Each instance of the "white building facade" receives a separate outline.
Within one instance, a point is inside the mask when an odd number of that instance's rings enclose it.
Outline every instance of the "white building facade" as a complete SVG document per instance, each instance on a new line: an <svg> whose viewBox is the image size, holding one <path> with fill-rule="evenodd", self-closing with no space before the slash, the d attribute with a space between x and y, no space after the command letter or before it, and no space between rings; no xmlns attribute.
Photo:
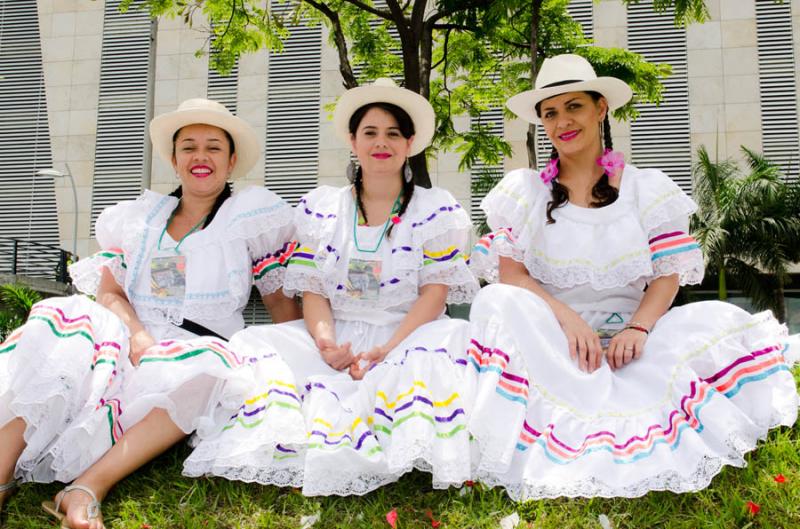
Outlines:
<svg viewBox="0 0 800 529"><path fill-rule="evenodd" d="M186 27L181 20L152 20L134 9L124 14L118 11L119 0L0 0L0 238L20 238L77 250L82 257L95 250L92 223L103 208L122 199L136 197L145 187L168 193L177 183L171 168L152 156L146 137L146 125L153 116L174 109L180 101L192 97L216 98L253 125L261 136L265 153L247 179L235 185L265 185L292 201L319 184L342 184L350 150L335 139L327 108L343 90L335 51L328 44L324 27L295 27L281 55L264 51L243 56L229 78L209 70L207 56L196 57L196 51L207 47L207 33ZM652 60L671 63L674 73L666 82L665 100L660 107L643 106L641 118L632 123L614 123L614 144L639 166L659 166L688 190L693 153L702 144L719 159L737 155L742 144L781 163L789 175L798 176L798 100L800 48L800 0L706 0L712 20L685 28L675 28L671 16L653 13L649 0L628 7L619 0L572 0L571 10L598 45L632 49ZM433 184L447 188L466 206L480 201L470 193L472 175L458 172L458 153L441 153L429 163ZM505 120L498 110L483 117L513 145L514 153L497 172L527 165L524 122ZM78 192L75 206L69 179L36 175L39 170L53 167L73 176ZM470 118L462 117L456 126L470 127Z"/></svg>

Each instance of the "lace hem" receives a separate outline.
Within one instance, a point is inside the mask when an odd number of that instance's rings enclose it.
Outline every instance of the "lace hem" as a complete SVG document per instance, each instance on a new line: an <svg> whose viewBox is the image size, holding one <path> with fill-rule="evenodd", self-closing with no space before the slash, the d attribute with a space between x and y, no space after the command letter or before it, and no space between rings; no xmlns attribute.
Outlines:
<svg viewBox="0 0 800 529"><path fill-rule="evenodd" d="M424 269L420 279L420 286L431 284L442 284L448 286L448 293L446 302L452 304L463 304L471 302L479 290L479 285L472 274L464 263L454 263L444 266L440 270L431 271L426 273Z"/></svg>
<svg viewBox="0 0 800 529"><path fill-rule="evenodd" d="M589 284L596 290L625 287L642 278L652 277L653 271L648 251L644 248L639 255L631 258L603 273L597 273L595 268L587 266L576 265L570 266L554 266L546 262L542 257L535 255L531 252L526 252L524 263L530 275L541 282L560 288L570 288L580 285Z"/></svg>
<svg viewBox="0 0 800 529"><path fill-rule="evenodd" d="M102 277L102 268L105 267L109 270L118 284L124 288L126 273L126 265L124 259L124 255L119 251L101 251L88 258L79 260L79 261L69 266L69 273L75 287L82 293L95 296Z"/></svg>
<svg viewBox="0 0 800 529"><path fill-rule="evenodd" d="M658 258L653 263L653 277L669 276L678 273L680 285L692 285L701 283L704 276L704 266L702 254L698 249L688 254L675 255Z"/></svg>
<svg viewBox="0 0 800 529"><path fill-rule="evenodd" d="M770 430L781 425L790 426L794 421L788 420L798 412L796 406L788 405L777 411L761 427L762 431L751 434L743 430L734 431L727 435L725 442L729 454L703 455L690 475L684 476L673 470L668 470L623 487L615 487L595 477L574 483L560 484L510 483L490 472L479 472L477 479L491 487L502 486L514 501L524 501L534 499L552 499L560 497L602 497L606 498L619 497L633 498L640 497L651 491L668 491L676 493L693 492L705 489L726 464L741 467L747 466L744 455L753 450L759 441L766 439Z"/></svg>
<svg viewBox="0 0 800 529"><path fill-rule="evenodd" d="M288 297L294 297L300 295L304 292L311 292L328 298L320 272L316 269L308 270L290 266L284 278L283 288L285 293Z"/></svg>
<svg viewBox="0 0 800 529"><path fill-rule="evenodd" d="M277 291L283 287L286 274L286 269L282 267L273 270L267 273L262 278L254 280L254 283L260 294L263 296L271 294Z"/></svg>

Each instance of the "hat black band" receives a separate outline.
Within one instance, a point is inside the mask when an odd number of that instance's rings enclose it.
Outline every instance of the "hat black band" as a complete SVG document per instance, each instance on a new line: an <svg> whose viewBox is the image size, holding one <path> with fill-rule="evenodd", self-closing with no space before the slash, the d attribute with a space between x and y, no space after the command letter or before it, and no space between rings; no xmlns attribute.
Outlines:
<svg viewBox="0 0 800 529"><path fill-rule="evenodd" d="M542 89L559 86L569 84L577 83L581 82L585 82L587 80L563 80L565 81L560 81L548 84L540 88Z"/></svg>

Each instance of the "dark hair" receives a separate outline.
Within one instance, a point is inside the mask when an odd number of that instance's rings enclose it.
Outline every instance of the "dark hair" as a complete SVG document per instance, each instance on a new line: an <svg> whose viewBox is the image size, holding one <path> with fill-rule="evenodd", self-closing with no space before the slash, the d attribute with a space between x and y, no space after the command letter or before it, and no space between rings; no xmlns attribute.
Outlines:
<svg viewBox="0 0 800 529"><path fill-rule="evenodd" d="M608 175L604 173L592 188L592 196L595 200L590 203L590 207L597 208L603 207L615 202L618 197L618 190L609 183ZM546 212L547 224L556 223L551 212L567 203L569 199L569 191L566 186L559 183L558 178L552 181L551 199L548 203ZM611 133L608 111L603 119L601 134L604 149L613 149L613 143ZM584 92L592 98L594 102L598 102L603 95L593 90ZM558 159L558 153L554 146L549 159ZM540 116L540 101L535 108L538 116Z"/></svg>
<svg viewBox="0 0 800 529"><path fill-rule="evenodd" d="M203 230L210 224L220 208L225 201L232 196L232 191L230 183L226 182L222 191L218 194L212 207L203 225ZM180 185L168 195L181 199L182 197L182 186Z"/></svg>
<svg viewBox="0 0 800 529"><path fill-rule="evenodd" d="M221 127L214 125L208 124L206 125L213 126L222 130L228 142L230 153L232 156L235 152L235 144L232 137L229 132L225 129ZM179 134L182 129L190 125L186 125L176 130L172 137L172 155L175 156L176 150L176 145L177 139ZM202 122L197 124L203 124Z"/></svg>
<svg viewBox="0 0 800 529"><path fill-rule="evenodd" d="M391 114L397 122L401 135L407 139L413 136L415 132L413 121L407 112L397 105L384 102L375 102L359 107L351 116L348 123L349 134L355 135L359 125L366 113L373 108L379 108ZM398 214L399 218L405 213L413 195L414 189L413 179L408 183L403 176L405 168L405 164L401 170L402 194L402 200ZM362 167L357 167L354 185L356 193L356 206L367 223L367 215L361 197L363 185L363 174ZM391 224L387 233L390 237L394 226Z"/></svg>

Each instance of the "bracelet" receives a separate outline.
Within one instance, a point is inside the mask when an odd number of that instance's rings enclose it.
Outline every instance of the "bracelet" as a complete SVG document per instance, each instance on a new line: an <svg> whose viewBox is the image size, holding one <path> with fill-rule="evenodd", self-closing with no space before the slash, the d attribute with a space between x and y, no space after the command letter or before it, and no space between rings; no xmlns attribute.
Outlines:
<svg viewBox="0 0 800 529"><path fill-rule="evenodd" d="M642 324L634 321L630 321L625 324L625 329L631 329L639 331L645 333L645 335L649 335L649 329Z"/></svg>

